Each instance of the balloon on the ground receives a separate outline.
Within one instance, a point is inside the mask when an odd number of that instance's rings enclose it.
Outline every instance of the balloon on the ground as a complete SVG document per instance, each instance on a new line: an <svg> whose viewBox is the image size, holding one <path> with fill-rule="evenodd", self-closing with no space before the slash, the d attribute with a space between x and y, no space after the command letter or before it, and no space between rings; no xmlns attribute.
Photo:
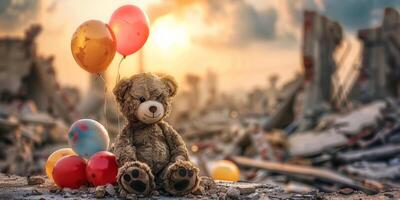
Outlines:
<svg viewBox="0 0 400 200"><path fill-rule="evenodd" d="M89 158L96 153L102 151L106 151L108 148L110 139L107 131L102 124L94 120L90 119L82 119L73 123L69 130L68 136L68 140L69 144L74 151L76 153L82 157Z"/></svg>
<svg viewBox="0 0 400 200"><path fill-rule="evenodd" d="M52 173L55 165L58 160L66 156L73 155L75 155L74 151L70 148L63 148L53 152L48 158L45 167L46 173L49 178L49 179L53 180L53 178Z"/></svg>
<svg viewBox="0 0 400 200"><path fill-rule="evenodd" d="M69 155L71 156L66 156L57 161L54 167L53 173L52 173L54 181L56 185L62 188L66 188L77 189L83 185L87 184L86 173L86 161L82 158L76 155Z"/></svg>
<svg viewBox="0 0 400 200"><path fill-rule="evenodd" d="M105 151L101 151L93 155L89 160L86 169L87 180L93 185L96 186L109 184L113 184L116 182L116 178L118 173L118 166L115 155L109 152Z"/></svg>
<svg viewBox="0 0 400 200"><path fill-rule="evenodd" d="M108 25L100 21L96 20L89 20L84 23L78 27L73 36L71 42L71 50L74 58L77 63L85 70L91 73L100 73L106 70L112 61L115 55L116 49L116 43L115 38L111 30Z"/></svg>
<svg viewBox="0 0 400 200"><path fill-rule="evenodd" d="M114 33L116 40L117 45L116 49L121 55L126 56L132 54L139 50L145 43L149 35L149 22L148 18L142 9L136 6L132 5L125 5L115 10L111 17L109 24Z"/></svg>
<svg viewBox="0 0 400 200"><path fill-rule="evenodd" d="M212 178L216 179L216 180L235 181L239 181L240 179L240 171L236 164L230 161L226 160L220 160L222 161L217 161L212 169Z"/></svg>

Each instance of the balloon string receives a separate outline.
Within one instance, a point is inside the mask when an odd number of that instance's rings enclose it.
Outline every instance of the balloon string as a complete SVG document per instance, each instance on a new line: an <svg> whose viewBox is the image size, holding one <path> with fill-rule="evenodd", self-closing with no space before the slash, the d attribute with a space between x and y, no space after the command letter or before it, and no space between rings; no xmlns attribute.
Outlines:
<svg viewBox="0 0 400 200"><path fill-rule="evenodd" d="M118 65L117 71L116 84L120 81L120 76L121 78L120 73L120 68L123 61L126 57L127 56L123 56L120 61Z"/></svg>
<svg viewBox="0 0 400 200"><path fill-rule="evenodd" d="M118 110L118 104L115 98L114 97L116 108L117 118L118 130L118 134L122 133L121 132L120 123L120 116ZM123 61L126 58L125 54L121 59L118 65L117 71L116 84L117 85L120 80L120 67Z"/></svg>
<svg viewBox="0 0 400 200"><path fill-rule="evenodd" d="M104 87L104 108L103 106L104 110L105 126L105 127L108 131L108 124L107 120L108 122L107 113L107 85L105 80L103 76L99 73L98 72L98 77L103 81Z"/></svg>

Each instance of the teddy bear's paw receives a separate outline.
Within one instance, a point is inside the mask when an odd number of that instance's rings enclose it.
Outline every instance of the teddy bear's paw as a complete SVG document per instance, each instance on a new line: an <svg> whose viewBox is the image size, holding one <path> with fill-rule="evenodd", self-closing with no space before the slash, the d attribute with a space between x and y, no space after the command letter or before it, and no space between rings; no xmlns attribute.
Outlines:
<svg viewBox="0 0 400 200"><path fill-rule="evenodd" d="M178 161L169 167L166 174L166 178L165 183L166 181L165 190L168 192L174 195L182 195L187 194L193 191L198 188L199 182L199 178L198 176L199 170L190 163L191 162L185 161Z"/></svg>
<svg viewBox="0 0 400 200"><path fill-rule="evenodd" d="M142 163L136 162L134 162L127 166L125 164L123 168L121 171L120 176L118 179L120 184L126 192L141 195L139 194L145 195L149 195L152 191L154 188L154 178L148 166Z"/></svg>

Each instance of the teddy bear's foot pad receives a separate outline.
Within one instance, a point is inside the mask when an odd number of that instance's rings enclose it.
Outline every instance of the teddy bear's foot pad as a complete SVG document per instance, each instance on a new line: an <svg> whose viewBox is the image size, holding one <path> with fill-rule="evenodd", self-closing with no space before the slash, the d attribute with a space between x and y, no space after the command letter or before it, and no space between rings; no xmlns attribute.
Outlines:
<svg viewBox="0 0 400 200"><path fill-rule="evenodd" d="M165 189L170 193L176 195L181 195L189 193L196 187L197 187L199 181L198 174L198 170L191 165L191 163L184 161L186 162L180 162L176 163L169 168L169 176L167 174L168 179L167 182L167 186Z"/></svg>
<svg viewBox="0 0 400 200"><path fill-rule="evenodd" d="M144 169L139 165L135 165L133 166L127 167L124 171L120 180L121 184L125 190L129 193L148 195L154 189L154 185L152 175L150 175L148 169L144 168Z"/></svg>

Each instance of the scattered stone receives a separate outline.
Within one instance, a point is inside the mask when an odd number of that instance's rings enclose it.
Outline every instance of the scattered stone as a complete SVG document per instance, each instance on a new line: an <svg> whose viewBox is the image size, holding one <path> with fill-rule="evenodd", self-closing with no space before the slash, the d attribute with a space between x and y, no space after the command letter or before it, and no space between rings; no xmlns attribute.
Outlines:
<svg viewBox="0 0 400 200"><path fill-rule="evenodd" d="M227 196L232 199L239 199L240 195L240 192L237 188L231 187L229 188L228 189L226 193Z"/></svg>
<svg viewBox="0 0 400 200"><path fill-rule="evenodd" d="M45 179L43 177L37 176L28 176L27 179L28 185L39 185L45 183Z"/></svg>
<svg viewBox="0 0 400 200"><path fill-rule="evenodd" d="M126 199L129 200L137 200L138 199L136 195L134 194L127 194Z"/></svg>
<svg viewBox="0 0 400 200"><path fill-rule="evenodd" d="M107 184L105 188L106 192L110 195L112 196L116 196L116 192L114 186L110 184Z"/></svg>
<svg viewBox="0 0 400 200"><path fill-rule="evenodd" d="M384 196L388 197L389 199L393 199L394 197L394 195L390 193L384 193Z"/></svg>
<svg viewBox="0 0 400 200"><path fill-rule="evenodd" d="M377 181L368 179L366 179L363 181L363 185L368 188L377 190L381 190L384 189L384 185L381 183Z"/></svg>
<svg viewBox="0 0 400 200"><path fill-rule="evenodd" d="M41 195L42 193L35 189L33 191L32 189L31 195Z"/></svg>
<svg viewBox="0 0 400 200"><path fill-rule="evenodd" d="M106 194L106 191L104 186L97 186L95 190L95 197L98 198L104 198Z"/></svg>
<svg viewBox="0 0 400 200"><path fill-rule="evenodd" d="M256 189L254 186L250 185L248 186L241 186L236 188L240 191L240 193L241 195L245 195L253 193L257 190Z"/></svg>
<svg viewBox="0 0 400 200"><path fill-rule="evenodd" d="M88 189L89 193L95 193L96 192L96 188L95 187L91 187Z"/></svg>
<svg viewBox="0 0 400 200"><path fill-rule="evenodd" d="M258 193L251 193L253 194L249 194L247 197L250 199L260 199L260 194Z"/></svg>
<svg viewBox="0 0 400 200"><path fill-rule="evenodd" d="M343 188L338 191L340 194L349 195L353 193L355 191L353 189L349 188Z"/></svg>
<svg viewBox="0 0 400 200"><path fill-rule="evenodd" d="M49 190L50 193L57 193L60 189L58 187L54 186L55 187L51 187Z"/></svg>
<svg viewBox="0 0 400 200"><path fill-rule="evenodd" d="M119 197L126 198L128 194L125 190L120 190L119 195Z"/></svg>
<svg viewBox="0 0 400 200"><path fill-rule="evenodd" d="M155 191L152 192L152 195L155 196L160 196L160 193L159 192L155 190Z"/></svg>

